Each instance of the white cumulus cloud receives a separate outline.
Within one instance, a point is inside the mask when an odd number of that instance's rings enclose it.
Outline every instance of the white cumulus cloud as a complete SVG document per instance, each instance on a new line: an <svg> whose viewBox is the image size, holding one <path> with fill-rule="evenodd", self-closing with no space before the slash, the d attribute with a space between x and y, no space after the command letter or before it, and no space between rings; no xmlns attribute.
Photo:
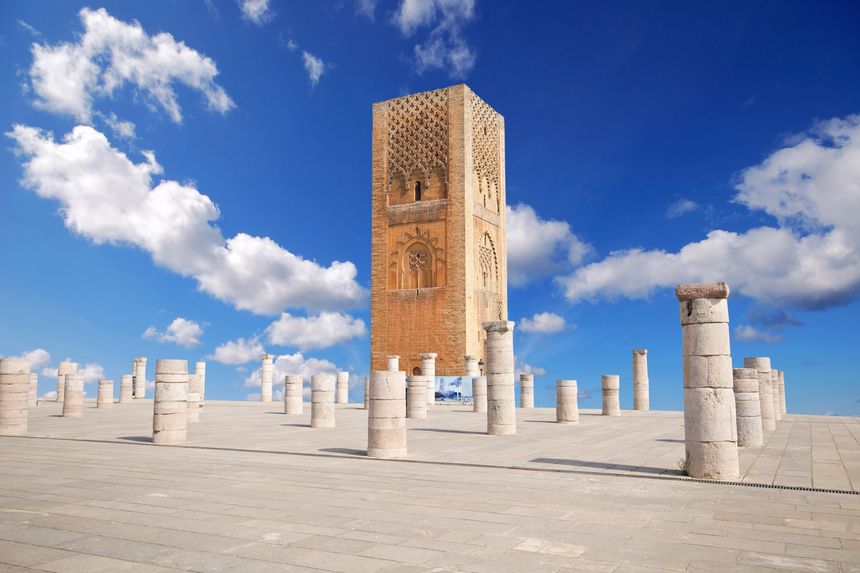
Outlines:
<svg viewBox="0 0 860 573"><path fill-rule="evenodd" d="M153 326L148 327L141 337L145 339L152 339L162 342L166 342L175 343L181 346L190 348L200 344L200 338L203 333L203 329L200 324L192 320L186 319L181 317L177 317L167 326L163 332L159 331Z"/></svg>
<svg viewBox="0 0 860 573"><path fill-rule="evenodd" d="M58 200L67 228L97 244L111 243L137 246L150 254L155 263L181 275L196 278L199 289L238 308L261 314L276 314L288 307L327 310L361 306L367 293L356 281L357 270L353 263L334 261L327 268L290 252L268 238L240 233L226 240L214 223L220 215L217 205L191 185L165 179L152 181L162 170L151 150L143 152L144 161L137 163L112 146L103 134L89 126L78 125L58 143L51 133L18 124L7 135L16 142L18 154L25 160L22 185L33 190L42 198Z"/></svg>
<svg viewBox="0 0 860 573"><path fill-rule="evenodd" d="M265 351L263 346L256 337L246 339L242 338L225 342L216 347L212 354L208 356L208 359L224 364L237 365L244 364L256 360L260 360L262 355Z"/></svg>
<svg viewBox="0 0 860 573"><path fill-rule="evenodd" d="M465 40L462 28L475 17L474 0L402 0L394 15L394 21L404 36L410 36L420 29L429 28L428 36L413 47L413 55L416 68L419 74L429 69L447 69L452 78L463 78L469 73L475 64L476 56L474 51Z"/></svg>
<svg viewBox="0 0 860 573"><path fill-rule="evenodd" d="M666 212L666 216L670 218L676 218L699 209L699 204L689 199L681 198L669 205Z"/></svg>
<svg viewBox="0 0 860 573"><path fill-rule="evenodd" d="M149 36L138 22L127 23L114 18L103 8L96 10L83 8L79 14L84 30L77 42L52 45L35 43L32 47L33 62L29 72L31 87L37 98L35 104L43 109L72 116L83 123L91 120L94 98L110 97L120 88L129 85L142 95L151 106L163 109L174 122L181 122L182 114L173 85L178 83L202 93L209 109L224 113L235 106L223 88L214 82L218 72L215 62L165 32Z"/></svg>
<svg viewBox="0 0 860 573"><path fill-rule="evenodd" d="M269 0L239 0L239 4L243 18L257 25L263 25L272 19L274 15L271 9Z"/></svg>
<svg viewBox="0 0 860 573"><path fill-rule="evenodd" d="M283 312L279 318L267 327L266 332L269 342L278 345L295 347L302 351L312 349L326 348L352 339L365 336L367 332L364 321L347 314L335 312L322 312L321 314L304 317L296 316Z"/></svg>
<svg viewBox="0 0 860 573"><path fill-rule="evenodd" d="M316 86L325 70L325 65L322 59L306 51L302 51L302 56L305 69L308 75L309 80L312 86Z"/></svg>
<svg viewBox="0 0 860 573"><path fill-rule="evenodd" d="M37 348L15 356L5 357L0 354L0 358L26 359L30 364L30 368L31 372L36 372L40 369L42 369L49 365L51 360L50 353L46 350L42 348Z"/></svg>
<svg viewBox="0 0 860 573"><path fill-rule="evenodd" d="M310 388L310 376L324 373L335 374L338 370L334 363L327 360L312 357L306 358L299 352L292 354L280 355L273 361L273 386L283 386L285 375L301 375L305 380L305 387ZM245 387L261 387L261 368L257 367L244 381Z"/></svg>
<svg viewBox="0 0 860 573"><path fill-rule="evenodd" d="M516 355L514 356L515 362L515 372L519 374L531 374L534 376L541 376L546 375L547 372L545 368L528 364L523 361Z"/></svg>
<svg viewBox="0 0 860 573"><path fill-rule="evenodd" d="M733 336L738 340L750 342L761 342L771 344L782 341L782 336L776 334L761 330L751 325L740 325L735 327Z"/></svg>
<svg viewBox="0 0 860 573"><path fill-rule="evenodd" d="M542 333L546 334L559 332L565 329L566 323L564 318L554 313L548 312L536 313L532 318L523 317L520 321L519 327L523 332Z"/></svg>

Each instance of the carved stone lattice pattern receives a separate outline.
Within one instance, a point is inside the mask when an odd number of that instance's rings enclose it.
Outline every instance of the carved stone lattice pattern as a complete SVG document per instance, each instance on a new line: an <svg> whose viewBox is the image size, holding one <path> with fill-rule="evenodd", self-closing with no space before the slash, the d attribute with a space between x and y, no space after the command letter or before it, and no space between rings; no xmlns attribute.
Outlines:
<svg viewBox="0 0 860 573"><path fill-rule="evenodd" d="M500 128L497 114L489 105L473 93L471 99L472 123L472 152L475 171L479 177L483 178L498 191L500 178Z"/></svg>
<svg viewBox="0 0 860 573"><path fill-rule="evenodd" d="M408 253L409 259L409 266L411 270L416 271L422 270L426 268L428 263L428 255L426 251L422 249L423 250L413 250Z"/></svg>
<svg viewBox="0 0 860 573"><path fill-rule="evenodd" d="M483 233L482 242L479 246L478 255L481 274L484 281L482 286L487 290L493 292L497 292L498 274L498 270L497 259L494 245L491 238L488 233Z"/></svg>
<svg viewBox="0 0 860 573"><path fill-rule="evenodd" d="M448 155L448 123L446 90L436 90L396 99L391 101L387 111L388 135L388 184L395 177L401 176L408 179L416 173L421 173L425 180L429 179L429 173L440 167L447 169Z"/></svg>

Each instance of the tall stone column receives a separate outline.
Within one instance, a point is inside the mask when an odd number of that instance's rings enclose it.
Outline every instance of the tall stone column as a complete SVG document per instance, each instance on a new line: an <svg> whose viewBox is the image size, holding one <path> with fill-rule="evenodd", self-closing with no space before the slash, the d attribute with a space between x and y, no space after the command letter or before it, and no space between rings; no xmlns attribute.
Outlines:
<svg viewBox="0 0 860 573"><path fill-rule="evenodd" d="M30 364L28 360L19 358L0 358L0 435L12 436L25 435L28 429L28 412L27 408L30 379Z"/></svg>
<svg viewBox="0 0 860 573"><path fill-rule="evenodd" d="M77 371L77 363L66 361L64 361L59 363L58 369L56 399L57 402L63 402L65 389L65 380L64 376L67 374L75 374Z"/></svg>
<svg viewBox="0 0 860 573"><path fill-rule="evenodd" d="M407 387L406 394L406 417L410 418L423 419L428 417L428 408L426 395L428 391L429 381L427 376L406 376Z"/></svg>
<svg viewBox="0 0 860 573"><path fill-rule="evenodd" d="M269 354L264 354L262 357L261 380L261 402L272 402L273 371L273 356Z"/></svg>
<svg viewBox="0 0 860 573"><path fill-rule="evenodd" d="M472 379L473 405L473 412L487 412L487 378L484 376L474 376Z"/></svg>
<svg viewBox="0 0 860 573"><path fill-rule="evenodd" d="M428 379L428 388L426 394L427 405L430 407L435 405L435 385L436 387L435 362L437 357L437 353L421 353L420 357L422 361L422 376L427 377Z"/></svg>
<svg viewBox="0 0 860 573"><path fill-rule="evenodd" d="M335 407L334 403L335 385L335 376L327 374L318 374L312 376L311 381L312 396L311 413L311 428L330 428L335 427Z"/></svg>
<svg viewBox="0 0 860 573"><path fill-rule="evenodd" d="M531 374L520 374L520 407L526 409L534 409L534 376Z"/></svg>
<svg viewBox="0 0 860 573"><path fill-rule="evenodd" d="M514 322L508 321L483 321L482 326L487 333L486 344L487 399L488 435L516 435L516 420L513 339Z"/></svg>
<svg viewBox="0 0 860 573"><path fill-rule="evenodd" d="M779 389L780 405L780 410L784 418L787 414L785 392L784 371L780 370L779 373Z"/></svg>
<svg viewBox="0 0 860 573"><path fill-rule="evenodd" d="M303 377L299 375L286 375L284 387L285 414L290 415L299 415L303 414Z"/></svg>
<svg viewBox="0 0 860 573"><path fill-rule="evenodd" d="M729 286L724 283L678 285L674 291L680 303L680 320L682 327L682 347L684 382L684 412L687 473L694 478L721 480L737 480L739 476L737 429L730 346L728 304Z"/></svg>
<svg viewBox="0 0 860 573"><path fill-rule="evenodd" d="M771 369L771 390L773 402L774 421L781 421L782 417L781 408L781 404L779 394L779 370L775 369Z"/></svg>
<svg viewBox="0 0 860 573"><path fill-rule="evenodd" d="M369 407L369 392L370 378L366 376L364 379L364 408L366 411Z"/></svg>
<svg viewBox="0 0 860 573"><path fill-rule="evenodd" d="M763 435L761 419L761 407L759 395L759 383L758 372L751 368L733 368L733 375L737 422L737 442L739 447L761 447L763 443Z"/></svg>
<svg viewBox="0 0 860 573"><path fill-rule="evenodd" d="M199 374L195 372L194 374L189 374L188 381L187 406L187 423L195 423L199 422L200 406L200 387Z"/></svg>
<svg viewBox="0 0 860 573"><path fill-rule="evenodd" d="M775 430L775 419L773 409L772 387L771 380L771 361L769 357L744 357L744 367L756 369L759 377L759 387L762 428L765 434Z"/></svg>
<svg viewBox="0 0 860 573"><path fill-rule="evenodd" d="M134 398L139 399L144 399L146 396L146 373L147 357L138 357L134 359L133 366L133 376Z"/></svg>
<svg viewBox="0 0 860 573"><path fill-rule="evenodd" d="M153 443L160 444L180 444L185 442L187 437L188 409L188 368L186 360L170 359L156 359L153 429Z"/></svg>
<svg viewBox="0 0 860 573"><path fill-rule="evenodd" d="M394 372L399 371L399 355L388 355L387 358L387 370Z"/></svg>
<svg viewBox="0 0 860 573"><path fill-rule="evenodd" d="M119 404L132 402L133 397L133 375L129 374L121 376L119 399Z"/></svg>
<svg viewBox="0 0 860 573"><path fill-rule="evenodd" d="M607 416L620 416L621 414L619 393L620 389L620 375L601 375L602 399L602 415Z"/></svg>
<svg viewBox="0 0 860 573"><path fill-rule="evenodd" d="M102 409L108 409L112 408L114 401L114 380L99 379L98 383L97 396L97 408Z"/></svg>
<svg viewBox="0 0 860 573"><path fill-rule="evenodd" d="M477 357L470 355L466 355L464 358L464 371L466 377L471 377L480 376L481 374L479 370L478 359Z"/></svg>
<svg viewBox="0 0 860 573"><path fill-rule="evenodd" d="M647 349L643 348L633 349L633 386L634 410L641 411L646 411L650 410L649 386L649 382L647 358Z"/></svg>
<svg viewBox="0 0 860 573"><path fill-rule="evenodd" d="M28 407L36 407L38 404L38 373L31 372L29 376L28 395Z"/></svg>
<svg viewBox="0 0 860 573"><path fill-rule="evenodd" d="M557 423L576 423L579 421L578 400L578 389L576 380L557 380L556 386L557 394L556 403Z"/></svg>
<svg viewBox="0 0 860 573"><path fill-rule="evenodd" d="M82 375L78 374L65 374L65 383L63 407L63 417L74 417L72 418L82 417L84 412L84 399L83 395L84 389L84 380Z"/></svg>
<svg viewBox="0 0 860 573"><path fill-rule="evenodd" d="M195 373L198 377L198 384L200 396L199 404L200 408L203 408L205 401L206 368L206 361L199 361L195 363Z"/></svg>
<svg viewBox="0 0 860 573"><path fill-rule="evenodd" d="M374 371L370 392L370 398L368 418L368 439L367 456L387 459L405 457L407 453L405 386L405 373L398 371Z"/></svg>
<svg viewBox="0 0 860 573"><path fill-rule="evenodd" d="M336 375L336 404L348 404L349 402L348 396L349 378L349 373L347 372L338 371Z"/></svg>

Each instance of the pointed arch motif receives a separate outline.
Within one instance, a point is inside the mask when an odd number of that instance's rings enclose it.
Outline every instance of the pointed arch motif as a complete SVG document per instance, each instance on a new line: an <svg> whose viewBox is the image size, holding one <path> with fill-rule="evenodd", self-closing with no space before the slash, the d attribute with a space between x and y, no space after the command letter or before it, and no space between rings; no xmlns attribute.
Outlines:
<svg viewBox="0 0 860 573"><path fill-rule="evenodd" d="M482 236L478 246L479 276L480 281L479 285L481 289L489 292L498 293L499 288L498 265L498 259L496 249L493 240L489 233L485 231Z"/></svg>
<svg viewBox="0 0 860 573"><path fill-rule="evenodd" d="M413 232L404 232L391 253L390 266L394 271L393 275L395 284L390 286L396 289L413 289L430 288L444 285L445 277L445 249L439 246L439 239L431 234L429 230L422 230L416 226Z"/></svg>

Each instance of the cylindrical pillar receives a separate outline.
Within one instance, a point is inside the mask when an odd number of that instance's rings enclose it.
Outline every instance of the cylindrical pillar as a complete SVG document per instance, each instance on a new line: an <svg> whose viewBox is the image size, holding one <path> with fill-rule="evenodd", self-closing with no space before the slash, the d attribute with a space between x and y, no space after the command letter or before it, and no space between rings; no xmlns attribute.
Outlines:
<svg viewBox="0 0 860 573"><path fill-rule="evenodd" d="M787 415L786 401L785 394L784 371L780 370L779 373L779 387L780 405L780 409L783 417Z"/></svg>
<svg viewBox="0 0 860 573"><path fill-rule="evenodd" d="M377 458L397 458L406 456L407 452L405 388L405 373L398 371L374 371L370 391L370 398L368 418L368 439L367 456Z"/></svg>
<svg viewBox="0 0 860 573"><path fill-rule="evenodd" d="M516 420L513 339L514 322L508 321L491 321L481 323L487 333L486 344L487 401L488 435L516 435Z"/></svg>
<svg viewBox="0 0 860 573"><path fill-rule="evenodd" d="M335 385L335 376L327 374L319 374L311 376L312 401L311 408L311 428L330 428L335 427L335 407L334 403Z"/></svg>
<svg viewBox="0 0 860 573"><path fill-rule="evenodd" d="M607 416L620 416L621 414L619 393L620 389L620 375L601 375L602 399L602 415Z"/></svg>
<svg viewBox="0 0 860 573"><path fill-rule="evenodd" d="M633 386L634 410L648 411L650 409L649 386L648 368L647 361L647 348L633 349Z"/></svg>
<svg viewBox="0 0 860 573"><path fill-rule="evenodd" d="M483 376L473 376L472 379L473 407L473 411L483 413L487 412L487 377Z"/></svg>
<svg viewBox="0 0 860 573"><path fill-rule="evenodd" d="M349 373L347 372L338 371L336 375L336 404L348 404L349 400L348 397L349 377Z"/></svg>
<svg viewBox="0 0 860 573"><path fill-rule="evenodd" d="M200 395L199 406L201 408L203 408L205 401L206 368L206 361L199 361L195 363L195 373L198 377L198 386Z"/></svg>
<svg viewBox="0 0 860 573"><path fill-rule="evenodd" d="M736 407L737 433L737 443L739 447L761 447L763 443L763 438L759 392L759 383L758 372L751 368L733 368L733 385Z"/></svg>
<svg viewBox="0 0 860 573"><path fill-rule="evenodd" d="M261 402L272 402L273 371L273 356L269 354L264 354L262 357L261 380Z"/></svg>
<svg viewBox="0 0 860 573"><path fill-rule="evenodd" d="M680 320L682 327L682 347L684 382L684 413L687 474L695 478L722 480L737 480L739 476L737 437L737 427L730 347L728 303L729 287L724 283L678 285L675 290L680 306Z"/></svg>
<svg viewBox="0 0 860 573"><path fill-rule="evenodd" d="M97 408L102 409L108 409L112 408L114 400L114 380L99 379L98 383L97 396Z"/></svg>
<svg viewBox="0 0 860 573"><path fill-rule="evenodd" d="M128 403L132 401L133 397L133 375L127 374L121 376L119 399L119 403Z"/></svg>
<svg viewBox="0 0 860 573"><path fill-rule="evenodd" d="M470 377L480 376L481 374L479 370L478 357L470 355L464 355L464 370L465 376Z"/></svg>
<svg viewBox="0 0 860 573"><path fill-rule="evenodd" d="M20 358L0 358L0 435L14 436L27 434L28 425L28 413L27 409L30 380L30 364L28 360Z"/></svg>
<svg viewBox="0 0 860 573"><path fill-rule="evenodd" d="M766 434L775 430L775 419L773 409L773 405L771 375L771 361L769 357L744 357L744 367L756 369L759 377L759 392L762 423L763 432Z"/></svg>
<svg viewBox="0 0 860 573"><path fill-rule="evenodd" d="M399 371L399 355L388 355L387 358L387 371Z"/></svg>
<svg viewBox="0 0 860 573"><path fill-rule="evenodd" d="M520 407L523 408L534 409L534 376L531 374L520 374Z"/></svg>
<svg viewBox="0 0 860 573"><path fill-rule="evenodd" d="M426 393L427 406L435 406L435 384L436 380L435 371L436 353L421 353L420 356L422 363L422 376L429 378L428 385L428 390Z"/></svg>
<svg viewBox="0 0 860 573"><path fill-rule="evenodd" d="M61 403L64 399L65 383L64 375L68 374L75 374L77 371L77 363L67 361L59 362L58 369L57 382L56 401Z"/></svg>
<svg viewBox="0 0 860 573"><path fill-rule="evenodd" d="M36 407L38 404L38 373L31 372L29 376L28 395L28 407Z"/></svg>
<svg viewBox="0 0 860 573"><path fill-rule="evenodd" d="M188 368L186 360L168 359L157 359L156 365L153 428L153 443L160 444L180 444L185 442L187 437L188 402Z"/></svg>
<svg viewBox="0 0 860 573"><path fill-rule="evenodd" d="M82 375L78 374L66 374L64 388L63 417L82 417L84 409L83 399L84 385L84 380Z"/></svg>
<svg viewBox="0 0 860 573"><path fill-rule="evenodd" d="M556 403L557 423L576 423L579 421L578 400L578 388L576 380L557 380L556 386L557 394Z"/></svg>
<svg viewBox="0 0 860 573"><path fill-rule="evenodd" d="M303 377L298 375L285 375L285 395L284 400L285 414L290 415L299 415L303 414Z"/></svg>
<svg viewBox="0 0 860 573"><path fill-rule="evenodd" d="M187 423L196 423L199 421L200 407L200 391L199 374L195 373L193 374L189 374L188 390L187 397Z"/></svg>
<svg viewBox="0 0 860 573"><path fill-rule="evenodd" d="M425 376L406 376L407 387L406 394L406 417L420 419L427 418L428 412L428 408L426 395L429 389L429 377Z"/></svg>
<svg viewBox="0 0 860 573"><path fill-rule="evenodd" d="M774 421L781 421L782 417L781 410L781 404L779 394L779 370L775 369L771 369L771 390L773 403Z"/></svg>
<svg viewBox="0 0 860 573"><path fill-rule="evenodd" d="M364 409L367 410L369 406L369 390L370 378L366 376L364 379Z"/></svg>
<svg viewBox="0 0 860 573"><path fill-rule="evenodd" d="M146 395L146 373L147 357L136 357L133 362L133 384L134 388L133 393L135 399L144 399Z"/></svg>

